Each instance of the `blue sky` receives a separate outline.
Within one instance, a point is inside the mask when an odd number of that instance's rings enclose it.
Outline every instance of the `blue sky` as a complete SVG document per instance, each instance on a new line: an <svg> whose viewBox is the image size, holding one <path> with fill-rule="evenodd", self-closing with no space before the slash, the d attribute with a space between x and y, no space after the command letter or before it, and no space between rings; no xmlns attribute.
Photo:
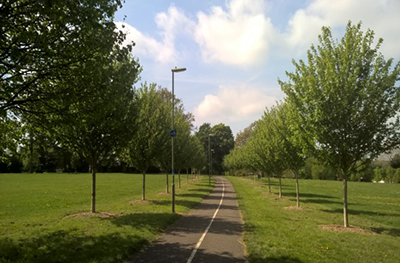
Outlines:
<svg viewBox="0 0 400 263"><path fill-rule="evenodd" d="M128 33L127 41L134 41L136 45L132 54L138 58L143 68L140 81L154 82L164 87L171 88L171 67L186 67L187 71L175 74L175 95L183 100L186 109L195 115L196 127L207 121L213 125L223 123L231 127L234 135L254 121L260 118L265 108L284 98L277 81L278 78L285 79L285 71L293 71L292 59L298 60L304 57L311 44L316 42L322 26L330 26L336 38L340 39L349 20L355 23L362 21L364 31L369 28L375 31L376 38L381 37L385 40L380 51L388 58L393 57L398 62L400 58L400 0L276 0L272 1L254 0L178 0L174 1L160 0L126 0L124 6L115 14L118 26Z"/></svg>

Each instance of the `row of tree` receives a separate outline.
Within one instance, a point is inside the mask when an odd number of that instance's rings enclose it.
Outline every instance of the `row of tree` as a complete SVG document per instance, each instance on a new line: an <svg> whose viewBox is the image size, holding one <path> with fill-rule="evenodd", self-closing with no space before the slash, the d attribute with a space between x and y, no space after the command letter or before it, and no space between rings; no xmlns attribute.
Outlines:
<svg viewBox="0 0 400 263"><path fill-rule="evenodd" d="M175 108L175 126L177 135L175 142L175 168L178 173L180 186L180 174L182 170L212 171L206 166L211 159L215 172L222 172L222 158L233 148L233 136L229 127L222 124L212 127L207 123L201 126L198 132L194 135L192 114L185 112L182 102L177 98L172 106L172 95L169 91L154 84L142 83L137 90L134 86L140 78L141 69L138 60L131 56L135 43L123 44L127 36L117 28L113 20L115 12L122 4L122 0L81 0L78 5L68 0L53 1L29 1L15 0L0 5L1 18L0 57L0 169L14 173L23 166L28 172L63 171L92 171L92 200L91 211L95 213L96 187L96 173L99 169L106 170L130 171L134 169L143 174L143 199L145 199L145 177L147 170L155 168L166 173L166 190L168 191L168 173L171 168L171 108ZM212 132L213 159L207 139Z"/></svg>
<svg viewBox="0 0 400 263"><path fill-rule="evenodd" d="M297 203L299 207L299 188L298 177L300 169L305 166L306 159L313 157L323 164L334 169L335 173L343 182L343 198L344 226L348 228L347 189L347 181L363 167L381 154L391 150L400 144L400 98L400 90L396 85L400 79L400 62L393 66L393 59L385 60L383 55L377 51L384 40L380 39L374 43L374 34L372 30L361 32L361 23L354 25L349 22L344 36L340 41L333 39L330 28L323 27L318 46L312 45L307 54L307 61L293 61L295 73L287 73L288 81L278 80L286 96L285 101L265 111L261 119L247 129L248 137L244 136L234 149L225 159L224 165L231 170L246 168L255 172L259 171L281 178L284 171L291 170L296 178ZM281 197L281 186L278 193Z"/></svg>
<svg viewBox="0 0 400 263"><path fill-rule="evenodd" d="M128 169L132 166L143 174L143 199L145 199L145 175L150 167L156 167L167 174L166 183L168 192L168 172L171 168L170 130L171 126L171 108L175 108L176 115L175 124L177 135L175 142L175 167L180 177L181 170L205 169L208 149L201 132L193 134L193 116L185 111L182 102L176 98L173 106L171 92L154 84L143 83L137 90L133 85L138 82L141 69L138 60L131 56L135 43L125 45L126 35L118 30L113 20L115 12L122 4L122 0L82 0L77 4L68 0L50 1L27 1L18 0L1 3L0 66L0 169L13 171L22 165L29 171L92 171L92 200L91 211L95 213L96 191L96 173L100 168L120 166L125 163ZM209 124L205 124L214 134L215 166L218 171L222 161L221 153L231 150L216 140L226 141L225 134L233 142L231 129L221 124L211 128Z"/></svg>

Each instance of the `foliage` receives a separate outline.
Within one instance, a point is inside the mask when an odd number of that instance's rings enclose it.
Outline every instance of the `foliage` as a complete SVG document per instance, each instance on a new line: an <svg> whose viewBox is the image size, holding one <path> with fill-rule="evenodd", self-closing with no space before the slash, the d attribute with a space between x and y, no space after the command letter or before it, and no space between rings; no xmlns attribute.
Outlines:
<svg viewBox="0 0 400 263"><path fill-rule="evenodd" d="M54 112L62 109L60 105L52 103L52 100L59 100L68 95L72 92L69 87L57 85L57 81L66 81L71 76L82 69L86 63L99 53L107 53L111 51L117 38L121 44L125 36L116 29L113 19L114 13L121 4L121 0L101 0L97 1L83 0L77 4L68 0L51 1L30 1L16 0L14 1L3 1L0 7L1 16L0 21L1 28L0 41L0 73L1 77L0 92L0 115L9 110L19 113L24 112L38 113L43 112Z"/></svg>
<svg viewBox="0 0 400 263"><path fill-rule="evenodd" d="M69 111L64 114L50 114L43 116L40 120L36 119L36 123L47 121L46 126L52 129L47 131L58 142L78 155L87 159L90 164L93 178L92 197L92 212L95 212L95 178L98 165L108 159L110 155L118 153L130 138L132 132L135 128L134 124L136 115L135 94L132 86L137 81L140 68L137 61L131 57L129 48L120 46L116 45L111 53L105 54L100 53L92 60L84 63L84 71L70 79L67 83L60 83L60 85L70 86L79 92L79 96L70 95L69 99L64 102Z"/></svg>
<svg viewBox="0 0 400 263"><path fill-rule="evenodd" d="M400 168L400 154L398 153L394 155L390 160L390 166L393 168Z"/></svg>
<svg viewBox="0 0 400 263"><path fill-rule="evenodd" d="M254 129L256 122L254 122L252 123L242 131L238 132L235 139L235 143L234 147L237 148L243 147L251 137L251 134Z"/></svg>
<svg viewBox="0 0 400 263"><path fill-rule="evenodd" d="M313 179L326 180L336 180L337 178L336 171L327 165L325 165L317 160L315 159L314 159L312 164L311 173Z"/></svg>
<svg viewBox="0 0 400 263"><path fill-rule="evenodd" d="M400 132L400 116L396 115L399 109L398 89L395 85L400 75L400 63L392 67L393 59L386 60L378 50L383 40L379 39L375 47L372 47L374 36L373 30L369 30L364 34L361 30L361 23L353 25L349 22L347 26L345 35L340 42L334 40L329 28L323 26L318 47L312 45L308 53L307 65L302 59L298 63L294 61L295 73L287 73L289 81L279 81L282 89L287 95L286 101L293 107L293 130L298 143L305 150L336 169L344 182L344 209L345 225L348 226L347 215L347 189L346 183L351 173L356 172L358 162L363 160L368 161L389 150L399 144Z"/></svg>
<svg viewBox="0 0 400 263"><path fill-rule="evenodd" d="M210 129L210 134L213 134L210 139L210 145L213 150L211 163L213 172L219 174L223 174L224 169L222 165L223 163L223 159L225 155L229 154L230 150L232 150L234 146L234 140L232 132L230 127L221 123L214 126Z"/></svg>
<svg viewBox="0 0 400 263"><path fill-rule="evenodd" d="M382 180L386 183L400 183L400 168L395 169L390 166L386 166L388 167L376 167L374 170L374 180L375 182L379 182Z"/></svg>
<svg viewBox="0 0 400 263"><path fill-rule="evenodd" d="M130 136L128 144L125 148L125 152L123 158L131 165L140 171L143 175L143 188L142 199L145 200L145 174L151 165L156 165L157 158L163 153L162 149L166 148L169 141L168 134L167 112L160 95L157 91L155 82L148 86L145 82L138 91L137 99L138 107L137 117L135 119L131 137Z"/></svg>
<svg viewBox="0 0 400 263"><path fill-rule="evenodd" d="M141 172L145 173L150 165L155 165L157 159L162 152L160 150L167 146L169 139L167 135L169 131L169 125L167 116L169 112L166 111L161 98L157 92L155 83L148 85L146 83L142 83L137 95L137 107L138 111L134 126L133 135L130 139L124 156L128 163L137 168Z"/></svg>

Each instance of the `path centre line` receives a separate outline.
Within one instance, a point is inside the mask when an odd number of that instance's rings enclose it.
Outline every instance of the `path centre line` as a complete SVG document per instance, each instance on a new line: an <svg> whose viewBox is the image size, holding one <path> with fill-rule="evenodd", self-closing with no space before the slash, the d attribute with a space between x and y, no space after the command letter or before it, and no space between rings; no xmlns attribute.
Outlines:
<svg viewBox="0 0 400 263"><path fill-rule="evenodd" d="M223 201L225 188L224 185L222 178L219 179L222 181L223 187L223 191L219 205L212 218L209 224L201 237L196 245L189 258L187 262L187 263L191 263L197 251L201 245L212 224L220 208Z"/></svg>

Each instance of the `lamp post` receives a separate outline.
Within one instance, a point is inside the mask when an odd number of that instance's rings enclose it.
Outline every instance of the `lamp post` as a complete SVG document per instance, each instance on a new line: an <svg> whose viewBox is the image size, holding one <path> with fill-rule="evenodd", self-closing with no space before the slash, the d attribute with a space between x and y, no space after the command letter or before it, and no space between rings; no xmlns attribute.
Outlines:
<svg viewBox="0 0 400 263"><path fill-rule="evenodd" d="M214 134L209 134L208 138L209 140L209 148L208 146L209 154L209 184L211 187L211 148L210 137L214 136Z"/></svg>
<svg viewBox="0 0 400 263"><path fill-rule="evenodd" d="M186 68L180 68L174 67L176 68L171 69L172 75L172 129L170 134L172 139L172 212L175 213L175 187L174 168L174 138L176 135L176 133L174 123L174 73L177 72L181 72L186 70Z"/></svg>
<svg viewBox="0 0 400 263"><path fill-rule="evenodd" d="M211 163L212 164L212 156L214 152L214 149L211 149L210 155ZM211 176L213 172L212 168L212 165L211 166Z"/></svg>

